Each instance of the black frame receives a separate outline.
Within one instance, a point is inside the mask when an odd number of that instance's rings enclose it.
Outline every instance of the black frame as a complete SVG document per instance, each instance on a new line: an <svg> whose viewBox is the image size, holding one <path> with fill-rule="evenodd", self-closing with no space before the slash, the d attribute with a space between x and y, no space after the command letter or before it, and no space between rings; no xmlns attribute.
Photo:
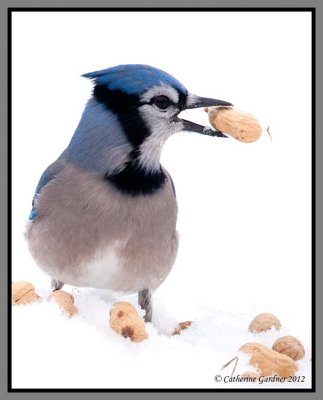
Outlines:
<svg viewBox="0 0 323 400"><path fill-rule="evenodd" d="M8 302L7 306L8 316L7 324L8 334L8 357L7 361L8 373L7 392L12 393L58 392L69 393L124 392L220 392L316 392L316 378L315 374L316 360L316 320L316 306L315 302L316 294L316 192L316 88L316 7L310 7L211 7L193 7L187 8L176 7L172 8L168 7L85 7L80 8L74 7L11 7L7 9L8 25L8 283ZM312 388L288 389L238 389L233 388L223 389L212 388L199 389L177 388L173 389L167 388L149 388L135 389L121 388L97 389L59 389L55 388L41 389L12 389L12 342L11 337L12 329L11 324L12 320L11 307L12 257L12 229L11 225L12 209L11 205L12 193L12 95L11 91L12 77L12 55L11 51L12 41L12 22L11 17L13 12L46 12L118 12L122 11L141 12L203 12L207 11L214 12L311 12L312 55L312 143L311 150L312 166L311 170L312 174L312 269L312 373Z"/></svg>

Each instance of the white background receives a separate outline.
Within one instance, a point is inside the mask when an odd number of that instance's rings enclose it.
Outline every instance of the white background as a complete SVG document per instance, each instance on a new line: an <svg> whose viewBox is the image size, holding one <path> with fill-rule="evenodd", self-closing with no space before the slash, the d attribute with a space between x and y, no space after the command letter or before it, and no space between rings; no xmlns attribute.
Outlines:
<svg viewBox="0 0 323 400"><path fill-rule="evenodd" d="M301 338L310 352L311 318L311 62L310 13L292 12L185 12L143 13L133 12L21 13L14 13L12 38L13 66L12 196L13 200L13 280L29 280L40 290L49 291L49 278L40 271L29 255L23 234L35 188L42 171L56 159L67 145L78 123L85 104L91 93L91 82L79 76L84 73L121 64L148 64L167 71L180 81L194 94L230 101L239 109L253 113L260 121L264 129L260 141L250 144L241 143L231 139L210 138L191 133L179 133L167 141L162 154L162 162L174 178L179 206L178 228L181 240L179 253L171 274L155 294L155 302L177 320L196 320L207 311L253 316L261 312L272 312L278 316L289 333ZM182 117L208 125L207 114L200 109L182 113ZM13 372L17 386L26 384L22 373L17 367ZM196 373L196 381L187 384L204 387ZM156 377L156 386L170 385L169 381L159 382ZM265 130L269 125L272 141Z"/></svg>

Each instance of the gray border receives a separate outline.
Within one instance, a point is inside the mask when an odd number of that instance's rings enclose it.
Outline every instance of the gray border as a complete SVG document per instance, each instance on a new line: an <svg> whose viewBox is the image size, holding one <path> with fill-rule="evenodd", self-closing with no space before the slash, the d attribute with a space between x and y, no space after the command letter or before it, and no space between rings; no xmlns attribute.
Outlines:
<svg viewBox="0 0 323 400"><path fill-rule="evenodd" d="M323 6L320 1L289 1L285 0L273 1L255 1L223 0L215 2L211 0L188 1L174 0L155 1L153 6L151 0L137 0L133 2L129 0L102 1L94 0L90 3L85 0L46 1L42 0L18 0L14 1L2 0L0 6L0 29L1 49L3 53L0 58L0 75L1 79L0 86L0 119L1 123L0 148L0 176L1 180L0 203L1 210L0 225L0 248L1 262L0 297L1 301L0 316L3 320L0 325L0 361L1 365L0 380L0 398L4 400L18 398L27 399L86 399L90 397L96 399L119 399L123 398L140 399L163 398L194 399L198 397L204 399L212 399L216 398L227 399L234 397L241 399L277 398L298 399L310 398L314 399L323 398L320 381L316 379L316 393L307 392L303 393L276 393L272 391L264 393L255 392L245 393L221 392L206 393L90 393L7 393L7 338L6 332L7 320L6 316L7 292L7 224L7 129L7 33L7 7L14 7L114 7L168 7L247 7L316 7L316 15L317 39L323 36L322 28L319 24L322 20ZM319 135L319 127L323 126L322 113L317 113L316 160L316 190L317 194L316 198L317 208L316 214L317 228L317 238L321 238L322 220L322 211L320 205L323 201L322 196L322 184L319 172L323 167L318 155L323 153L322 148L322 135ZM317 42L317 79L316 83L317 99L317 105L322 103L322 83L319 74L322 69L322 50ZM316 346L316 371L323 371L320 366L322 358L322 346ZM317 248L317 267L322 260L322 246ZM322 281L322 273L321 268L317 268L316 277L317 282ZM316 304L321 304L322 293L317 289ZM322 319L317 316L317 334L322 331L320 325ZM297 93L297 86L294 91Z"/></svg>

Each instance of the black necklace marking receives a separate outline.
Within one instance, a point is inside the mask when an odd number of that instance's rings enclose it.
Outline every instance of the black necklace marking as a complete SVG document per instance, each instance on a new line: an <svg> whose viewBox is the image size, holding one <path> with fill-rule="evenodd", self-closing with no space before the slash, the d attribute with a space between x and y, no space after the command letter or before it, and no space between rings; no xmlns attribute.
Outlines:
<svg viewBox="0 0 323 400"><path fill-rule="evenodd" d="M127 167L117 174L113 175L109 175L106 173L104 177L107 180L116 188L123 193L134 196L141 195L145 195L152 194L158 190L162 188L167 180L166 176L161 169L157 171L148 172L141 168L136 162L132 162L127 165Z"/></svg>
<svg viewBox="0 0 323 400"><path fill-rule="evenodd" d="M125 132L130 143L137 149L150 134L149 130L145 122L142 118L138 110L138 106L140 103L139 96L125 93L120 90L109 90L105 85L96 85L93 90L93 94L97 101L102 103L110 110L116 114Z"/></svg>

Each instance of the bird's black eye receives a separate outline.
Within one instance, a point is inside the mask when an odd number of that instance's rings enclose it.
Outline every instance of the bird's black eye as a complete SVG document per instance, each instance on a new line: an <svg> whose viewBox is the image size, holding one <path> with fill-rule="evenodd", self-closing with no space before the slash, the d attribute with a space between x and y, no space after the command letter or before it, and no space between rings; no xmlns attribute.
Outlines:
<svg viewBox="0 0 323 400"><path fill-rule="evenodd" d="M170 101L168 97L164 95L160 95L155 97L151 100L152 104L153 104L159 108L164 110L170 105Z"/></svg>

